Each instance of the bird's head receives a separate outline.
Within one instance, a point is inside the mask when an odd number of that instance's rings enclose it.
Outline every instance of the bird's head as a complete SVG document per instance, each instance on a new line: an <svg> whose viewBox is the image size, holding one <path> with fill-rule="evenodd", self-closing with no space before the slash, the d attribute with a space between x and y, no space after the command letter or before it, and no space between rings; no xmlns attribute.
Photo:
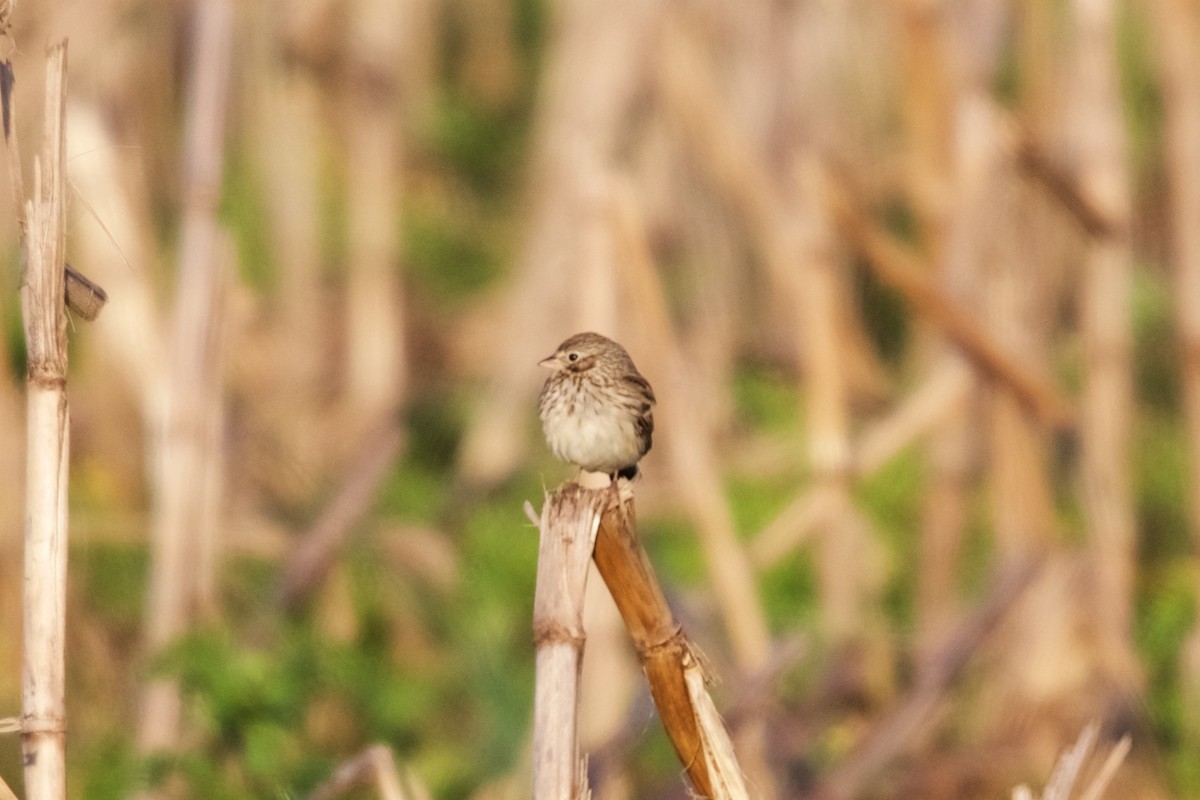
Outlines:
<svg viewBox="0 0 1200 800"><path fill-rule="evenodd" d="M588 332L574 335L561 343L553 354L539 361L539 366L555 371L583 372L595 365L598 360L608 357L619 357L625 353L619 344L599 334Z"/></svg>

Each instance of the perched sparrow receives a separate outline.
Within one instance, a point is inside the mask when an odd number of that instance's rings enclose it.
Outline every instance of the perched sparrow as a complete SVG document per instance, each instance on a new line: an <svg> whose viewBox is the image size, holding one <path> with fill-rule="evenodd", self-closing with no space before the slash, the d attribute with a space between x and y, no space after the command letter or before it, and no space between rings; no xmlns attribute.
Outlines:
<svg viewBox="0 0 1200 800"><path fill-rule="evenodd" d="M638 371L628 353L620 344L596 333L579 333L565 340L552 355L540 361L539 365L553 370L542 389L539 399L539 412L547 442L557 458L577 465L585 470L633 477L637 471L637 462L650 450L653 427L652 408L656 399L650 385Z"/></svg>

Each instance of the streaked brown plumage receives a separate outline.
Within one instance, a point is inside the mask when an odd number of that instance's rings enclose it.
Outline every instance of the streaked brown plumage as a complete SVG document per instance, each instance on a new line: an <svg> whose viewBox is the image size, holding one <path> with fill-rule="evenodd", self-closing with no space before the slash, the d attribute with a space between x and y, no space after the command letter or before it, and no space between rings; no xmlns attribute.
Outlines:
<svg viewBox="0 0 1200 800"><path fill-rule="evenodd" d="M638 371L628 353L620 344L596 333L579 333L565 340L552 355L538 363L552 370L542 389L539 399L539 412L547 442L557 458L577 465L588 471L626 474L636 472L636 464L649 450L652 442L654 393L648 382Z"/></svg>

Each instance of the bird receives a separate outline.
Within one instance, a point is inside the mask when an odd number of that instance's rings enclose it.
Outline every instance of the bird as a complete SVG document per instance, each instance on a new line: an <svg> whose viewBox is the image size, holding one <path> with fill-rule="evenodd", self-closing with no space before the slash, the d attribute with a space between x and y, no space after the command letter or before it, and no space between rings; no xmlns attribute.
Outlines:
<svg viewBox="0 0 1200 800"><path fill-rule="evenodd" d="M552 354L539 362L539 366L552 370L539 395L539 413L547 443L557 458L591 472L608 473L615 481L617 477L634 478L639 460L651 449L653 428L653 409L656 399L649 382L640 374L626 349L618 343L598 333L586 332L573 335L562 342Z"/></svg>

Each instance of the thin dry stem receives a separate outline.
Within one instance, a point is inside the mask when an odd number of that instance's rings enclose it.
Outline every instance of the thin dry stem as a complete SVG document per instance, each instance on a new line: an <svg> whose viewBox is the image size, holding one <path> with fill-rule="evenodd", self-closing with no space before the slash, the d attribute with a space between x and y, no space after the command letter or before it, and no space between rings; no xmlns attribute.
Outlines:
<svg viewBox="0 0 1200 800"><path fill-rule="evenodd" d="M582 618L587 577L606 492L585 489L577 484L567 484L548 497L542 511L533 622L536 659L533 760L534 796L537 800L557 800L581 798L581 786L586 791L586 776L579 773L578 728L579 677L585 635Z"/></svg>
<svg viewBox="0 0 1200 800"><path fill-rule="evenodd" d="M637 538L632 497L627 495L607 508L601 520L594 556L596 566L614 599L637 650L661 720L696 793L711 798L740 798L748 796L727 734L704 689L706 668L672 615L648 557Z"/></svg>
<svg viewBox="0 0 1200 800"><path fill-rule="evenodd" d="M65 175L65 100L67 73L67 47L65 40L49 48L46 85L44 143L41 156L35 163L34 198L25 203L27 268L21 295L28 361L27 472L27 505L25 553L25 654L23 680L22 746L24 757L27 800L63 800L66 795L65 746L65 621L68 532L67 499L68 463L68 409L66 393L67 354L63 270L65 243L66 180Z"/></svg>
<svg viewBox="0 0 1200 800"><path fill-rule="evenodd" d="M233 9L229 0L217 0L198 7L185 132L182 233L179 246L179 281L176 287L175 323L171 338L166 407L159 443L161 462L154 515L146 630L147 644L154 652L184 632L210 595L215 564L219 490L212 480L221 473L214 460L219 458L221 385L219 370L222 299L220 234L215 214L223 162L224 123L230 61ZM178 690L172 681L157 679L145 686L138 724L139 748L146 753L173 748L180 733L182 709Z"/></svg>
<svg viewBox="0 0 1200 800"><path fill-rule="evenodd" d="M348 118L355 120L345 130L347 185L348 256L350 261L345 290L347 307L356 310L346 317L346 397L352 427L395 411L401 403L407 378L403 286L397 266L399 258L396 221L402 198L402 97L397 89L409 3L392 0L365 0L352 5L349 36L352 43L349 84L344 90Z"/></svg>
<svg viewBox="0 0 1200 800"><path fill-rule="evenodd" d="M1109 784L1132 748L1132 738L1127 734L1113 747L1085 791L1081 795L1080 800L1101 800Z"/></svg>
<svg viewBox="0 0 1200 800"><path fill-rule="evenodd" d="M1088 724L1083 730L1073 746L1063 753L1059 759L1043 794L1043 800L1068 800L1072 789L1078 778L1085 760L1094 746L1098 730L1096 724Z"/></svg>
<svg viewBox="0 0 1200 800"><path fill-rule="evenodd" d="M1081 328L1086 374L1080 406L1083 501L1096 572L1095 617L1102 640L1099 654L1120 680L1135 679L1136 661L1131 649L1136 541L1136 524L1130 466L1133 407L1132 380L1132 253L1128 236L1094 238L1089 242L1080 283ZM1077 30L1075 106L1070 121L1078 150L1081 190L1111 218L1127 223L1131 201L1117 62L1116 4L1110 0L1076 0L1072 5Z"/></svg>
<svg viewBox="0 0 1200 800"><path fill-rule="evenodd" d="M1083 767L1093 752L1098 738L1098 726L1093 723L1084 727L1074 744L1059 756L1045 790L1038 796L1026 785L1015 787L1012 794L1013 800L1070 800L1074 789L1083 773ZM1113 746L1088 784L1078 796L1078 800L1101 800L1110 782L1131 748L1132 740L1127 734Z"/></svg>

